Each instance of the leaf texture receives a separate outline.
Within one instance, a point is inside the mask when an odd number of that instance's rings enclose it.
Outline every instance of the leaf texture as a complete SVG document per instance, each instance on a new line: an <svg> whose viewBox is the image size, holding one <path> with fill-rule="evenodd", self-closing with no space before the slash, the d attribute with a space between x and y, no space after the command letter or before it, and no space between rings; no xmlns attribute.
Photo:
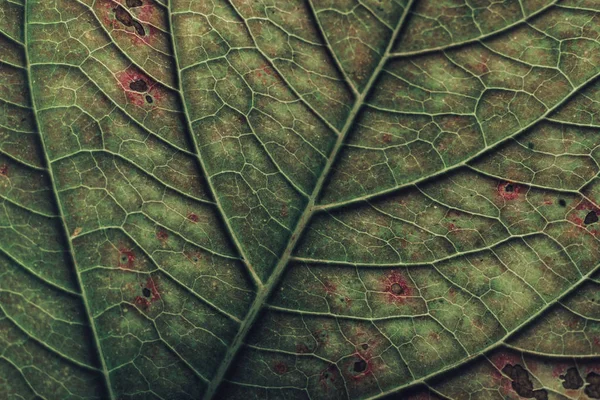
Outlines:
<svg viewBox="0 0 600 400"><path fill-rule="evenodd" d="M355 399L370 398L431 399L600 399L600 241L600 119L600 3L589 0L0 0L0 398L64 399Z"/></svg>

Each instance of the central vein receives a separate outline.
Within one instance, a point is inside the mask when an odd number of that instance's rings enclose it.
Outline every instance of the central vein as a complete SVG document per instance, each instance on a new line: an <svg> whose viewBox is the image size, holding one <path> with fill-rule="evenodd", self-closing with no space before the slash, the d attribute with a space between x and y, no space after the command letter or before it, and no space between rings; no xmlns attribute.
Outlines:
<svg viewBox="0 0 600 400"><path fill-rule="evenodd" d="M254 324L264 305L283 274L293 251L297 243L313 214L314 206L329 175L332 167L345 141L347 135L350 131L371 89L378 78L392 50L395 41L402 27L414 0L409 0L402 15L393 32L385 51L362 92L357 97L342 129L312 192L307 205L297 222L296 226L279 261L265 284L259 287L258 293L253 302L233 341L229 347L214 377L210 383L204 395L205 400L212 399L244 341L251 328Z"/></svg>

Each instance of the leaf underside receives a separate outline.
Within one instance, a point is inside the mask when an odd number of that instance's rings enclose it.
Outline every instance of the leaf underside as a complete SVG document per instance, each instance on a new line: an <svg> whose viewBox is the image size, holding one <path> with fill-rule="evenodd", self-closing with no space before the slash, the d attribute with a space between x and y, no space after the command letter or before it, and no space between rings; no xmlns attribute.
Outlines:
<svg viewBox="0 0 600 400"><path fill-rule="evenodd" d="M0 0L0 398L97 399L354 399L386 397L404 399L600 399L600 178L600 2L589 0Z"/></svg>

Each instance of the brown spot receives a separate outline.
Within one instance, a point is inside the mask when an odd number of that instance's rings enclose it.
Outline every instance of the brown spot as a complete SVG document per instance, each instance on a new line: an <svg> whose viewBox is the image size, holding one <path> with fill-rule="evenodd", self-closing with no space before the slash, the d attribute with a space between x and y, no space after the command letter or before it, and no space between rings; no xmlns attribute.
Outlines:
<svg viewBox="0 0 600 400"><path fill-rule="evenodd" d="M8 165L6 164L2 164L0 167L0 176L7 177L8 175Z"/></svg>
<svg viewBox="0 0 600 400"><path fill-rule="evenodd" d="M193 213L189 213L187 217L191 222L196 223L199 221L199 218L197 214Z"/></svg>
<svg viewBox="0 0 600 400"><path fill-rule="evenodd" d="M583 385L583 380L580 375L576 367L572 367L567 370L566 375L560 375L559 379L563 380L562 384L565 389L580 389Z"/></svg>
<svg viewBox="0 0 600 400"><path fill-rule="evenodd" d="M71 237L73 238L77 236L82 232L82 228L80 227L76 227L73 232Z"/></svg>
<svg viewBox="0 0 600 400"><path fill-rule="evenodd" d="M143 4L142 0L126 0L126 5L129 7L138 7L143 5Z"/></svg>
<svg viewBox="0 0 600 400"><path fill-rule="evenodd" d="M533 390L533 384L530 378L528 371L518 364L514 365L508 364L502 370L502 372L509 376L512 381L512 389L520 396L526 398L532 398L538 400L548 400L548 395L546 389L537 390Z"/></svg>
<svg viewBox="0 0 600 400"><path fill-rule="evenodd" d="M288 215L288 208L286 204L283 204L280 211L280 216L284 218L286 218Z"/></svg>
<svg viewBox="0 0 600 400"><path fill-rule="evenodd" d="M282 375L288 372L288 368L286 364L282 362L279 362L274 366L274 370L278 375Z"/></svg>
<svg viewBox="0 0 600 400"><path fill-rule="evenodd" d="M133 81L129 85L130 89L139 92L145 92L148 90L148 86L146 82L142 79L141 79Z"/></svg>
<svg viewBox="0 0 600 400"><path fill-rule="evenodd" d="M585 394L591 398L600 399L600 375L594 372L590 372L586 377L587 384L584 390Z"/></svg>

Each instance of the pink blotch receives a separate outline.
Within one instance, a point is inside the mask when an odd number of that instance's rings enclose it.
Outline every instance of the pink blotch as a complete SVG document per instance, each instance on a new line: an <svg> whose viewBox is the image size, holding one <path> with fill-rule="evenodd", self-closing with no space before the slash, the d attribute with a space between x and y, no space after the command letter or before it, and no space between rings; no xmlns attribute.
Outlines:
<svg viewBox="0 0 600 400"><path fill-rule="evenodd" d="M497 188L497 192L500 197L507 201L513 200L519 197L519 193L522 191L523 187L520 185L510 182L506 181L498 184Z"/></svg>
<svg viewBox="0 0 600 400"><path fill-rule="evenodd" d="M490 356L490 360L498 370L502 370L506 365L514 365L522 363L521 357L517 354L505 351L503 351Z"/></svg>
<svg viewBox="0 0 600 400"><path fill-rule="evenodd" d="M124 90L129 102L139 107L146 107L151 106L153 109L160 101L164 95L163 91L155 81L134 67L131 67L123 71L116 74L117 79L123 91ZM130 88L131 84L142 79L148 87L147 92L138 92ZM152 96L153 102L151 104L146 101L146 96Z"/></svg>
<svg viewBox="0 0 600 400"><path fill-rule="evenodd" d="M136 257L133 251L127 248L121 248L119 251L120 256L119 257L119 268L124 269L131 269L133 268Z"/></svg>
<svg viewBox="0 0 600 400"><path fill-rule="evenodd" d="M152 277L149 277L146 282L145 286L139 285L146 288L151 291L149 299L144 296L136 296L135 300L135 304L136 304L144 308L147 308L153 303L161 298L161 295L157 284Z"/></svg>
<svg viewBox="0 0 600 400"><path fill-rule="evenodd" d="M382 283L384 292L386 293L386 301L389 303L401 304L405 302L407 297L412 296L413 290L408 284L404 276L398 271L393 271L384 278Z"/></svg>

